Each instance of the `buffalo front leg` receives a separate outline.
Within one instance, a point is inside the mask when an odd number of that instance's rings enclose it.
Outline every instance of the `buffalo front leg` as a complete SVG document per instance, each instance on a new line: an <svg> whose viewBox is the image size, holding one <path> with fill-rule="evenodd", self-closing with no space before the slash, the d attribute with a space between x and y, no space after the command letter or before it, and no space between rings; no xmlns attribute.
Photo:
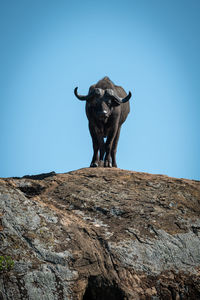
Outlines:
<svg viewBox="0 0 200 300"><path fill-rule="evenodd" d="M114 139L116 134L116 130L112 130L109 134L106 142L105 149L106 153L104 163L104 167L112 167L111 152L112 147Z"/></svg>
<svg viewBox="0 0 200 300"><path fill-rule="evenodd" d="M105 149L105 145L103 135L102 138L101 136L99 140L100 146L100 156L99 167L103 167L104 165L104 161Z"/></svg>
<svg viewBox="0 0 200 300"><path fill-rule="evenodd" d="M89 130L92 138L93 150L93 155L92 160L90 166L91 167L98 167L99 161L99 153L98 155L99 148L99 144L97 135L91 124L89 122Z"/></svg>
<svg viewBox="0 0 200 300"><path fill-rule="evenodd" d="M117 147L119 139L120 133L120 131L121 127L119 127L114 140L113 143L111 152L112 162L112 167L116 167L117 169L116 157Z"/></svg>

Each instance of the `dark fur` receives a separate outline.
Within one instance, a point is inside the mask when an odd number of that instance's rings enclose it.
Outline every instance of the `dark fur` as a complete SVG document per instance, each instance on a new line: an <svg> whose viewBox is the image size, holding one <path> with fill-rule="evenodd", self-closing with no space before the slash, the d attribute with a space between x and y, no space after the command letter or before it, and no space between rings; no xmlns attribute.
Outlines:
<svg viewBox="0 0 200 300"><path fill-rule="evenodd" d="M126 119L130 110L129 101L125 103L119 104L109 99L107 99L103 96L99 98L94 96L92 100L86 102L86 113L89 123L89 128L92 139L94 152L91 164L91 167L103 166L108 167L117 167L116 160L116 156L117 146L119 138L121 126ZM104 90L108 89L112 89L121 99L127 96L127 95L123 88L115 85L108 77L105 77L89 88L89 93L95 88L100 88ZM108 101L112 102L108 106ZM104 142L104 138L106 138L106 142ZM106 117L105 112L108 112Z"/></svg>

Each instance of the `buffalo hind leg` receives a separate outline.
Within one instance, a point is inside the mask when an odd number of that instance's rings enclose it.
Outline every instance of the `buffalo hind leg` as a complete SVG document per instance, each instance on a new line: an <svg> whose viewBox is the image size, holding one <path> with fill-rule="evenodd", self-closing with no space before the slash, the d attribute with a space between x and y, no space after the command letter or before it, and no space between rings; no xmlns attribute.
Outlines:
<svg viewBox="0 0 200 300"><path fill-rule="evenodd" d="M117 169L116 157L117 147L119 139L120 133L120 131L121 127L119 127L114 140L113 143L111 152L112 162L112 167L116 167Z"/></svg>

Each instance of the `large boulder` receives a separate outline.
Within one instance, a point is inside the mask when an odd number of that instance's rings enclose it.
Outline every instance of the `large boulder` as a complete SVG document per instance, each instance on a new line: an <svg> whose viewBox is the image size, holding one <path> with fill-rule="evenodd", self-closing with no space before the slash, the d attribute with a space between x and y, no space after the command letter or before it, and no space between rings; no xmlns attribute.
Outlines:
<svg viewBox="0 0 200 300"><path fill-rule="evenodd" d="M122 170L113 168L89 168L63 174L50 173L36 176L26 176L22 178L14 178L0 179L0 299L11 300L25 299L36 300L45 300L84 299L93 300L150 299L154 300L163 299L183 300L188 299L200 300L200 182L196 181Z"/></svg>

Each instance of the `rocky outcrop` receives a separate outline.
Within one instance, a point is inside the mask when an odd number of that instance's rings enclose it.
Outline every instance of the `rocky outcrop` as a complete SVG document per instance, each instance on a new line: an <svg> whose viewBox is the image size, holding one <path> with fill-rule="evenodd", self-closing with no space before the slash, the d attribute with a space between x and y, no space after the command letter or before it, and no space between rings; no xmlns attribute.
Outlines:
<svg viewBox="0 0 200 300"><path fill-rule="evenodd" d="M200 299L200 182L191 180L171 178L167 176L133 172L112 168L89 168L63 174L48 173L35 176L27 176L23 178L0 179L1 220L0 227L0 299L14 299L49 300L76 299L93 300L150 299L154 300L163 299Z"/></svg>

